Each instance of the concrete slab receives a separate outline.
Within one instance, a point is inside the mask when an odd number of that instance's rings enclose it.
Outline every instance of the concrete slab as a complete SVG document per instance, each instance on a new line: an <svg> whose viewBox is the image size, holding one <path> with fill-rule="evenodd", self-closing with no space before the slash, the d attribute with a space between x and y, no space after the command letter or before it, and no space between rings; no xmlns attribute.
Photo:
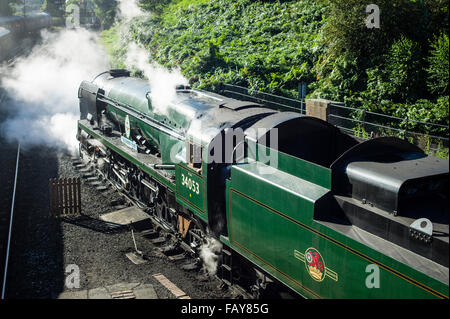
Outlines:
<svg viewBox="0 0 450 319"><path fill-rule="evenodd" d="M86 290L80 290L78 291L69 291L61 293L57 298L58 299L87 299L88 297L88 291Z"/></svg>
<svg viewBox="0 0 450 319"><path fill-rule="evenodd" d="M143 211L136 207L132 206L127 208L101 215L99 218L107 222L123 225L128 225L134 223L140 222L148 219L149 221L149 216Z"/></svg>
<svg viewBox="0 0 450 319"><path fill-rule="evenodd" d="M113 285L87 290L70 291L66 291L60 294L57 299L126 299L158 299L157 294L152 284L128 283L119 283Z"/></svg>
<svg viewBox="0 0 450 319"><path fill-rule="evenodd" d="M125 254L127 258L135 264L137 265L147 263L147 261L140 256L133 252L130 252Z"/></svg>
<svg viewBox="0 0 450 319"><path fill-rule="evenodd" d="M111 293L112 298L115 299L136 299L136 297L133 292L132 290L125 290L127 291L123 291Z"/></svg>
<svg viewBox="0 0 450 319"><path fill-rule="evenodd" d="M187 295L186 294L166 277L162 274L158 273L158 274L151 275L157 280L165 287L177 298L183 297Z"/></svg>
<svg viewBox="0 0 450 319"><path fill-rule="evenodd" d="M143 284L133 289L133 292L137 300L138 299L158 299L158 297L154 288L153 285L149 284Z"/></svg>
<svg viewBox="0 0 450 319"><path fill-rule="evenodd" d="M120 283L116 284L108 286L105 287L108 292L110 293L127 290L132 290L140 285L140 283Z"/></svg>
<svg viewBox="0 0 450 319"><path fill-rule="evenodd" d="M98 288L88 290L88 299L112 299L110 294L107 290L106 288L102 287Z"/></svg>

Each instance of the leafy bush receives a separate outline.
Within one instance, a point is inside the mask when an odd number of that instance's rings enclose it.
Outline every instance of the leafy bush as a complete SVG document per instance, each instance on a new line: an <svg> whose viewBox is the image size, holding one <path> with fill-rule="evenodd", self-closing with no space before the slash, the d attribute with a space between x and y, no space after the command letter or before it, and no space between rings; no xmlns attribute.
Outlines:
<svg viewBox="0 0 450 319"><path fill-rule="evenodd" d="M449 95L449 39L447 34L441 33L440 37L436 37L434 41L431 45L430 55L427 60L430 64L427 70L428 74L428 79L427 83L429 88L431 92L442 95Z"/></svg>
<svg viewBox="0 0 450 319"><path fill-rule="evenodd" d="M113 24L115 20L116 15L117 1L115 0L93 0L94 6L94 10L96 15L100 20L104 29L106 29L110 28Z"/></svg>
<svg viewBox="0 0 450 319"><path fill-rule="evenodd" d="M365 25L366 5L374 2L369 0L355 0L281 1L219 0L215 1L201 0L190 1L184 0L141 0L141 6L156 12L143 19L137 19L131 24L129 34L124 37L118 36L120 28L116 26L102 35L114 57L115 67L121 67L126 44L114 45L119 39L128 38L144 45L156 62L168 68L180 68L194 87L217 91L222 83L230 83L247 87L254 91L262 91L297 98L299 81L308 82L308 97L318 97L344 102L349 106L410 119L448 124L448 0L381 0L376 2L380 9L381 24L379 29L370 29ZM448 134L441 130L415 127L431 133ZM413 128L410 121L408 129Z"/></svg>
<svg viewBox="0 0 450 319"><path fill-rule="evenodd" d="M311 2L307 1L252 1L248 0L236 1L229 0L209 1L200 0L194 1L173 1L161 10L157 17L153 16L132 25L130 36L146 46L155 60L168 68L179 67L195 86L207 89L215 89L220 82L239 84L260 90L297 97L298 82L302 81L313 82L316 77L312 69L317 59L323 52L323 45L319 44L320 33L327 7L324 1ZM155 1L140 1L150 6Z"/></svg>

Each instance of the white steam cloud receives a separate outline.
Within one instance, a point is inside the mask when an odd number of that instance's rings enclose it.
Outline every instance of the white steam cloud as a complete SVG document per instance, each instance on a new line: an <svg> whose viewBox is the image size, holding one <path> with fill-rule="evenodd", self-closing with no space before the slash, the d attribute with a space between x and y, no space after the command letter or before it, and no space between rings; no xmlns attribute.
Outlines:
<svg viewBox="0 0 450 319"><path fill-rule="evenodd" d="M188 82L182 75L179 69L170 71L159 66L148 62L150 58L148 53L134 42L129 44L125 63L128 68L136 68L142 71L149 82L151 89L150 96L153 108L156 113L166 114L167 105L176 98L176 86L181 84L186 86Z"/></svg>
<svg viewBox="0 0 450 319"><path fill-rule="evenodd" d="M57 33L42 32L42 44L35 47L27 57L17 60L13 69L0 69L1 74L0 83L1 87L7 91L12 100L5 106L11 109L10 118L4 120L0 127L0 133L9 140L19 140L23 146L32 146L42 144L51 145L75 151L78 143L75 137L77 124L79 117L79 102L77 93L80 83L84 80L90 80L96 75L110 68L107 55L104 48L99 42L97 34L84 29L66 29ZM122 21L123 45L128 47L125 64L130 69L137 69L141 70L150 83L152 104L155 111L165 114L167 104L176 97L175 86L181 84L187 85L188 81L182 76L180 70L170 71L150 62L150 54L129 38L127 30L132 20L138 17L145 17L148 13L141 10L137 4L137 0L119 0L118 7L118 16Z"/></svg>
<svg viewBox="0 0 450 319"><path fill-rule="evenodd" d="M203 262L203 270L205 270L209 276L214 276L217 271L219 255L218 255L221 251L222 245L219 241L213 238L208 237L206 243L200 247L200 257Z"/></svg>
<svg viewBox="0 0 450 319"><path fill-rule="evenodd" d="M77 145L76 134L77 120L79 116L78 87L83 80L89 79L108 68L107 57L102 47L98 44L97 37L94 33L83 29L65 30L58 33L43 32L42 44L34 48L32 52L28 57L19 59L9 74L3 69L1 73L6 74L1 80L1 85L9 94L12 100L9 104L13 115L2 124L1 133L10 140L19 140L23 146L33 146L41 143L65 148L74 151Z"/></svg>
<svg viewBox="0 0 450 319"><path fill-rule="evenodd" d="M188 81L181 73L180 69L175 69L171 71L166 69L151 61L151 57L148 51L143 48L134 41L129 39L129 32L128 27L130 22L134 19L150 14L143 11L138 5L138 0L118 0L118 10L117 14L119 18L126 22L121 25L125 28L120 31L124 34L123 39L127 43L128 47L125 62L126 67L130 69L137 69L142 71L144 75L148 80L151 88L150 97L152 101L152 106L155 112L159 113L166 114L167 106L176 96L176 85L187 85Z"/></svg>
<svg viewBox="0 0 450 319"><path fill-rule="evenodd" d="M121 19L128 21L132 20L134 18L141 16L145 14L143 10L138 6L138 0L118 0L117 12L117 16Z"/></svg>

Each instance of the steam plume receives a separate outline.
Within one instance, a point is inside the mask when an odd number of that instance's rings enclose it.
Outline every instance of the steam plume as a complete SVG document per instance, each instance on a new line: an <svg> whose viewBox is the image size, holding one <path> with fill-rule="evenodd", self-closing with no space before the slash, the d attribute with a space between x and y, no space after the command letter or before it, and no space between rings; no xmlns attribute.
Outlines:
<svg viewBox="0 0 450 319"><path fill-rule="evenodd" d="M219 254L222 248L222 244L217 240L213 238L207 238L207 242L200 247L200 257L203 262L203 269L206 270L209 276L214 276L217 271Z"/></svg>
<svg viewBox="0 0 450 319"><path fill-rule="evenodd" d="M133 42L129 44L125 63L129 69L136 68L142 71L149 82L151 88L150 97L152 102L152 106L155 112L165 114L167 109L166 107L168 103L175 99L176 93L176 86L180 84L186 85L189 82L184 78L179 70L170 71L159 66L158 65L149 63L149 54L135 43Z"/></svg>
<svg viewBox="0 0 450 319"><path fill-rule="evenodd" d="M3 135L10 140L19 140L23 146L31 146L43 143L49 145L66 148L73 151L77 148L76 127L79 116L79 109L77 91L82 80L91 79L95 75L108 68L107 57L101 46L97 45L97 38L95 34L82 28L75 30L64 30L58 33L50 33L44 30L42 45L36 46L28 57L19 59L11 71L1 70L6 76L1 79L1 86L6 89L12 99L8 106L13 116L6 120L0 128Z"/></svg>
<svg viewBox="0 0 450 319"><path fill-rule="evenodd" d="M125 59L125 64L127 68L140 70L149 81L151 88L150 96L152 101L152 105L155 111L159 113L166 114L166 106L176 97L176 85L188 85L187 79L183 77L179 69L171 70L166 69L151 61L151 56L145 49L133 40L130 41L129 31L129 26L133 19L142 18L151 13L146 13L139 8L137 0L118 0L118 12L117 16L123 20L122 29L122 39L128 47Z"/></svg>
<svg viewBox="0 0 450 319"><path fill-rule="evenodd" d="M128 22L134 18L144 15L144 11L138 6L138 0L118 0L117 12L117 16L122 19Z"/></svg>

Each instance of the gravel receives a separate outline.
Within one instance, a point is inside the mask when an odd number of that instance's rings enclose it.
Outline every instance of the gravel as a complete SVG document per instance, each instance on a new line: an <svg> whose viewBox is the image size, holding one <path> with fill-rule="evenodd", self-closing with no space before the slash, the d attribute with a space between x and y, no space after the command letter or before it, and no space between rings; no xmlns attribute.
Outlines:
<svg viewBox="0 0 450 319"><path fill-rule="evenodd" d="M82 212L85 217L81 220L49 217L49 197L48 182L52 178L80 177L80 173L74 168L70 155L51 148L40 146L22 152L19 172L14 223L13 244L10 259L6 296L11 299L16 298L24 299L33 298L57 298L61 292L90 289L121 283L139 282L145 284L153 284L159 298L175 298L170 292L151 276L160 272L192 298L200 299L211 298L229 298L230 294L219 287L220 282L213 278L208 279L198 271L185 271L180 267L188 261L172 262L164 255L147 239L139 235L136 236L137 247L149 258L147 263L138 265L134 264L124 254L135 250L130 231L126 227L115 231L108 230L98 218L102 214L116 210L112 203L118 199L119 194L111 190L102 193L86 182L82 181ZM66 267L73 264L78 265L80 272L80 289L70 289L65 286L66 274Z"/></svg>

